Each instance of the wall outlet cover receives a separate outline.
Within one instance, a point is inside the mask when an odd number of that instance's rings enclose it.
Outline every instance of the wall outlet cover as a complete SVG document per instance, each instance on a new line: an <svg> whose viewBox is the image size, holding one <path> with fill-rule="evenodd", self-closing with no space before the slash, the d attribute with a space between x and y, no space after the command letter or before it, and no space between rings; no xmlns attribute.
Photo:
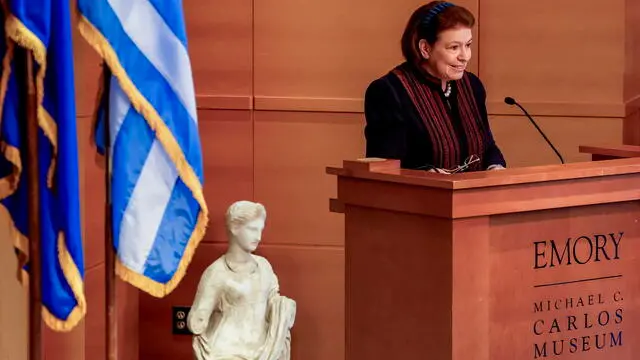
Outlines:
<svg viewBox="0 0 640 360"><path fill-rule="evenodd" d="M174 306L172 309L172 333L176 335L192 335L188 328L186 323L187 319L190 309L190 307L178 306Z"/></svg>

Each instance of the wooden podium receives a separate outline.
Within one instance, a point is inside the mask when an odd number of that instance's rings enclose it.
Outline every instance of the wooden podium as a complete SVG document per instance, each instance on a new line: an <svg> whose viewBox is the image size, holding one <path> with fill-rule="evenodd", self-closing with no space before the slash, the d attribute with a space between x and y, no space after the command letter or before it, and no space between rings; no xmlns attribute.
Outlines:
<svg viewBox="0 0 640 360"><path fill-rule="evenodd" d="M399 162L380 159L345 161L342 168L328 168L327 172L337 177L337 198L330 201L331 211L345 214L346 288L346 360L394 360L398 359L469 360L582 359L635 360L640 358L640 176L640 158L620 159L450 175L399 169Z"/></svg>

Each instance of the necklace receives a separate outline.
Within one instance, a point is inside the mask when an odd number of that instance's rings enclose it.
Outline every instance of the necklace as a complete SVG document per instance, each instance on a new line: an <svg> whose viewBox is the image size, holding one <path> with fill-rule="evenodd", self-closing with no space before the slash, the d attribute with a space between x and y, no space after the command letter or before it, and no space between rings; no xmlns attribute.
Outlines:
<svg viewBox="0 0 640 360"><path fill-rule="evenodd" d="M449 82L447 82L445 91L444 92L444 96L448 98L450 95L452 90L451 83Z"/></svg>
<svg viewBox="0 0 640 360"><path fill-rule="evenodd" d="M226 254L223 256L226 267L232 272L235 273L240 273L234 269L228 262ZM251 264L251 269L249 272L249 274L253 274L257 269L257 262L253 261L251 261L250 266Z"/></svg>

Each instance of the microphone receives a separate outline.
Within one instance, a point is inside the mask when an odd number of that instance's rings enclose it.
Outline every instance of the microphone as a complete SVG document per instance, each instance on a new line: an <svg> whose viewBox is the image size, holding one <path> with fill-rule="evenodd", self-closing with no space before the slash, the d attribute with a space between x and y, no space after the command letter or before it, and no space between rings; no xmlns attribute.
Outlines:
<svg viewBox="0 0 640 360"><path fill-rule="evenodd" d="M504 102L509 105L515 105L520 108L534 126L557 155L563 165L565 162L561 155L555 147L540 128L533 119L528 113L514 98L510 97L505 97Z"/></svg>

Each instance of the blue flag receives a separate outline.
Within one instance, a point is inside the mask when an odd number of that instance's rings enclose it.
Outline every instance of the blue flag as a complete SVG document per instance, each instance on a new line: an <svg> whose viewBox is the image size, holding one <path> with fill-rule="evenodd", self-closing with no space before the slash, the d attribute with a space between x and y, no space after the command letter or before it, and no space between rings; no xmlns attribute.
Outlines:
<svg viewBox="0 0 640 360"><path fill-rule="evenodd" d="M41 0L11 0L3 2L2 17L4 23L2 40L0 46L3 59L0 83L0 209L10 220L10 232L19 261L19 278L25 282L29 267L29 242L27 196L27 161L37 161L39 170L42 286L43 319L50 328L57 331L70 331L86 314L86 304L84 292L84 265L81 233L79 179L72 45L69 2L63 1ZM17 77L14 55L22 47L33 54L38 107L37 112L39 127L38 144L39 152L37 160L27 158L25 135L25 111L19 107L25 106L25 95L17 86L26 80Z"/></svg>
<svg viewBox="0 0 640 360"><path fill-rule="evenodd" d="M79 29L82 35L104 60L111 71L109 92L103 91L101 106L98 112L95 137L98 151L105 152L103 128L109 126L111 168L113 237L116 253L116 272L123 280L156 297L162 297L169 293L179 284L198 245L205 233L208 220L208 212L203 193L203 170L193 81L181 0L79 0L77 6L80 13Z"/></svg>

